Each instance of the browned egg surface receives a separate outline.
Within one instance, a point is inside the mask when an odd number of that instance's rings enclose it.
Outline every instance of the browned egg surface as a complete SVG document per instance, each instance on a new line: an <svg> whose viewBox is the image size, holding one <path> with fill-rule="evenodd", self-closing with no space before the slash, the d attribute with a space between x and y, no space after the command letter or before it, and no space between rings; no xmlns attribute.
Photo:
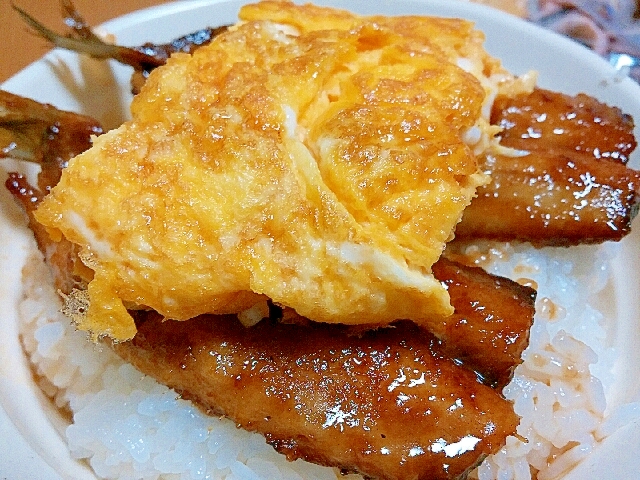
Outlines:
<svg viewBox="0 0 640 480"><path fill-rule="evenodd" d="M384 324L403 317L424 324L453 313L446 290L430 272L474 193L487 178L479 173L474 156L462 137L479 121L486 90L475 76L458 66L461 58L487 75L499 64L482 50L483 36L467 21L422 17L361 17L339 10L269 1L243 7L240 23L191 55L177 54L153 72L131 107L133 120L95 139L93 148L70 161L59 183L36 211L37 221L81 247L83 262L94 271L88 286L89 312L77 318L80 328L119 339L132 338L136 327L126 308L149 307L169 318L184 320L205 313L244 313L245 317L262 318L267 297L315 321Z"/></svg>

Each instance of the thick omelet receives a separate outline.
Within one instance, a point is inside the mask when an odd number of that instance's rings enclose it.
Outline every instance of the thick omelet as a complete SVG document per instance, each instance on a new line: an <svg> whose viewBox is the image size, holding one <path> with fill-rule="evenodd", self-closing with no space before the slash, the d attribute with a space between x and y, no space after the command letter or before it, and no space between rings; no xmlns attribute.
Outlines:
<svg viewBox="0 0 640 480"><path fill-rule="evenodd" d="M93 147L69 162L59 183L36 211L37 219L59 238L63 236L82 247L82 260L93 272L88 285L88 308L78 327L124 341L136 333L128 308L150 308L171 319L185 320L204 313L242 313L241 318L262 318L267 298L317 322L384 324L404 317L425 325L453 312L446 289L430 273L475 192L488 178L479 172L474 154L483 141L489 77L500 72L499 64L482 50L483 35L463 20L416 17L361 17L343 11L279 1L266 1L241 9L241 22L192 55L178 54L152 73L131 107L132 120L95 139Z"/></svg>

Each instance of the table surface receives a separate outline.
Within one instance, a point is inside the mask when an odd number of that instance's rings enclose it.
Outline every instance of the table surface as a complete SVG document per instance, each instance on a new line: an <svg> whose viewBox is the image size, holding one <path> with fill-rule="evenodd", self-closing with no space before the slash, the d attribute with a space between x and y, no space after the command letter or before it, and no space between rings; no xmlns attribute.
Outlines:
<svg viewBox="0 0 640 480"><path fill-rule="evenodd" d="M2 24L0 28L0 44L2 48L0 55L0 82L5 81L14 74L43 55L51 48L46 41L35 36L24 23L18 14L12 9L10 0L0 0L0 17ZM74 0L75 7L90 25L97 25L107 20L132 11L168 2L159 0ZM56 32L65 33L66 28L63 23L59 0L13 0L13 3Z"/></svg>

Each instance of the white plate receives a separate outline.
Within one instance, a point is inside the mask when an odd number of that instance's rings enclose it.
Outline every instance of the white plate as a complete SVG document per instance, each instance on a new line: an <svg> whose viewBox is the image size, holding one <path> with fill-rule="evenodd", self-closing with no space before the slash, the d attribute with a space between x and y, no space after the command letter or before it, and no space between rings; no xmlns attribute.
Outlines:
<svg viewBox="0 0 640 480"><path fill-rule="evenodd" d="M87 469L70 458L61 434L64 424L34 384L19 343L16 324L16 304L20 290L20 273L30 234L22 225L21 214L3 188L0 199L0 271L3 277L0 287L2 340L0 348L0 478L94 478ZM462 17L476 21L487 37L486 48L516 74L537 69L541 86L569 93L586 92L633 115L640 123L640 86L628 79L620 79L609 65L591 52L575 43L503 13L473 4L441 0L388 0L376 2L357 0L323 0L316 3L345 8L361 13L394 14L431 14ZM80 58L68 52L56 50L22 71L2 85L4 89L70 110L87 113L100 119L108 126L118 125L131 97L128 92L130 69L111 63L102 63ZM640 226L625 240L615 266L617 274L611 301L618 317L617 326L611 333L611 342L618 350L618 361L612 374L615 379L610 401L614 404L640 400L640 383L635 381L640 367L640 296L638 292L640 265ZM162 42L203 27L235 22L241 1L199 0L174 3L134 13L106 23L102 30L115 34L120 44L140 44L147 41ZM609 438L586 460L565 479L632 478L640 465L635 453L640 449L640 424L634 423ZM636 169L640 166L640 153L631 160ZM640 139L640 129L636 128L636 136Z"/></svg>

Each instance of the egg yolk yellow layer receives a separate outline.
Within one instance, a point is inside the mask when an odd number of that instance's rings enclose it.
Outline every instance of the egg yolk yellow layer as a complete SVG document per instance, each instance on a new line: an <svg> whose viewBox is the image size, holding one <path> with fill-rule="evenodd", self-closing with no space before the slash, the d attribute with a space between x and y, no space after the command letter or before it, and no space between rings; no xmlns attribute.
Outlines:
<svg viewBox="0 0 640 480"><path fill-rule="evenodd" d="M361 17L343 11L279 1L266 1L241 9L241 22L192 55L176 54L152 73L131 107L132 120L96 139L92 148L71 161L60 182L36 211L38 221L82 247L82 260L94 273L88 285L89 310L79 321L79 328L120 340L132 338L136 328L127 308L152 308L170 319L185 320L204 313L240 313L264 304L267 298L315 321L354 324L386 324L400 318L427 324L452 313L446 289L431 275L431 266L440 256L477 187L488 180L479 171L466 135L480 120L486 89L478 77L460 64L461 57L488 71L494 63L481 49L482 35L467 21L421 17Z"/></svg>

